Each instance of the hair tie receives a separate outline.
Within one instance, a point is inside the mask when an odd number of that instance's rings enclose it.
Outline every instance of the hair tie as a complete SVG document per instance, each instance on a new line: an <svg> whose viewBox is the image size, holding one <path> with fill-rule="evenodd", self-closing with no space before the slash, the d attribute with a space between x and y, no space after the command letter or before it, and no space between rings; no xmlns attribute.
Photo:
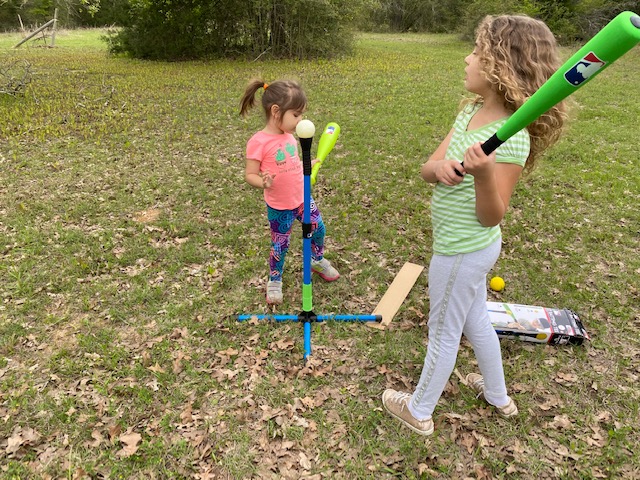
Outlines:
<svg viewBox="0 0 640 480"><path fill-rule="evenodd" d="M266 92L266 88L267 89L269 85L268 83L264 83L263 88Z"/></svg>

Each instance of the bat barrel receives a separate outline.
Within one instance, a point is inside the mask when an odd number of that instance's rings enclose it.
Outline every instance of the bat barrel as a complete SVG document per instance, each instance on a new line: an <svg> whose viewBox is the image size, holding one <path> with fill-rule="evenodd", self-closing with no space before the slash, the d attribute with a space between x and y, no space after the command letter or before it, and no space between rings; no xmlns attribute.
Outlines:
<svg viewBox="0 0 640 480"><path fill-rule="evenodd" d="M640 42L640 17L633 12L627 11L621 13L612 20L557 70L510 118L496 133L497 138L503 143L513 135L524 128L555 105L584 85L608 66Z"/></svg>
<svg viewBox="0 0 640 480"><path fill-rule="evenodd" d="M315 185L318 172L323 162L334 147L340 132L340 126L334 122L329 122L325 127L319 141L316 157L317 161L313 167L311 173L311 181L312 185Z"/></svg>

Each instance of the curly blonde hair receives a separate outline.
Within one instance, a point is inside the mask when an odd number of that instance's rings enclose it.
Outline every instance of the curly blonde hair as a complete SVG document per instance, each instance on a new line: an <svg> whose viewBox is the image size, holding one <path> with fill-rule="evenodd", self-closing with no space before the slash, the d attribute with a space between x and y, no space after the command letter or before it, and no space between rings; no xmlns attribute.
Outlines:
<svg viewBox="0 0 640 480"><path fill-rule="evenodd" d="M476 52L479 56L484 73L496 90L504 99L504 106L509 112L514 112L547 81L560 65L555 37L544 22L524 15L501 15L499 16L486 16L480 23L476 31ZM566 105L562 101L530 124L527 128L531 141L531 147L525 170L531 171L542 152L557 141L560 137L566 116ZM483 101L478 97L472 102L477 104Z"/></svg>

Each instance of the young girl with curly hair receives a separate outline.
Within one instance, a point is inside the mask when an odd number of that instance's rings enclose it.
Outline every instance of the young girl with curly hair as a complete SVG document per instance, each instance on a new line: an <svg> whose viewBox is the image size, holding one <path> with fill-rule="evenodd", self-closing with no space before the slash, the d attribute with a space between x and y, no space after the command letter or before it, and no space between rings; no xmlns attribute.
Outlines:
<svg viewBox="0 0 640 480"><path fill-rule="evenodd" d="M515 401L507 395L499 340L488 315L486 277L498 258L501 248L500 223L506 213L513 191L524 169L530 171L542 152L558 139L564 122L564 104L557 105L527 128L514 135L489 156L480 147L559 67L555 37L543 22L524 15L487 16L478 26L474 51L465 58L465 88L476 96L464 104L447 136L421 169L422 179L435 185L431 205L433 236L433 254L429 268L429 340L421 376L414 392L408 393L387 389L382 396L383 405L390 414L421 435L429 435L434 432L433 412L455 366L461 338L463 333L473 347L481 374L469 373L465 382L503 417L514 417L518 411Z"/></svg>

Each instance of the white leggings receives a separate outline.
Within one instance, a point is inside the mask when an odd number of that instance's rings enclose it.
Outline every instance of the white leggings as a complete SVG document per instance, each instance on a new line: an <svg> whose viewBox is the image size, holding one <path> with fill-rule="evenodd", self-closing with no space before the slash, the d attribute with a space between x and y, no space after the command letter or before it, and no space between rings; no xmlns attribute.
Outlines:
<svg viewBox="0 0 640 480"><path fill-rule="evenodd" d="M487 308L486 276L497 260L501 249L501 238L487 248L471 253L451 256L435 255L431 258L428 281L430 302L428 345L420 380L409 404L409 410L416 419L425 419L431 416L454 368L462 334L469 340L473 347L485 385L485 398L491 405L504 406L509 402L504 377L499 339L490 321Z"/></svg>

